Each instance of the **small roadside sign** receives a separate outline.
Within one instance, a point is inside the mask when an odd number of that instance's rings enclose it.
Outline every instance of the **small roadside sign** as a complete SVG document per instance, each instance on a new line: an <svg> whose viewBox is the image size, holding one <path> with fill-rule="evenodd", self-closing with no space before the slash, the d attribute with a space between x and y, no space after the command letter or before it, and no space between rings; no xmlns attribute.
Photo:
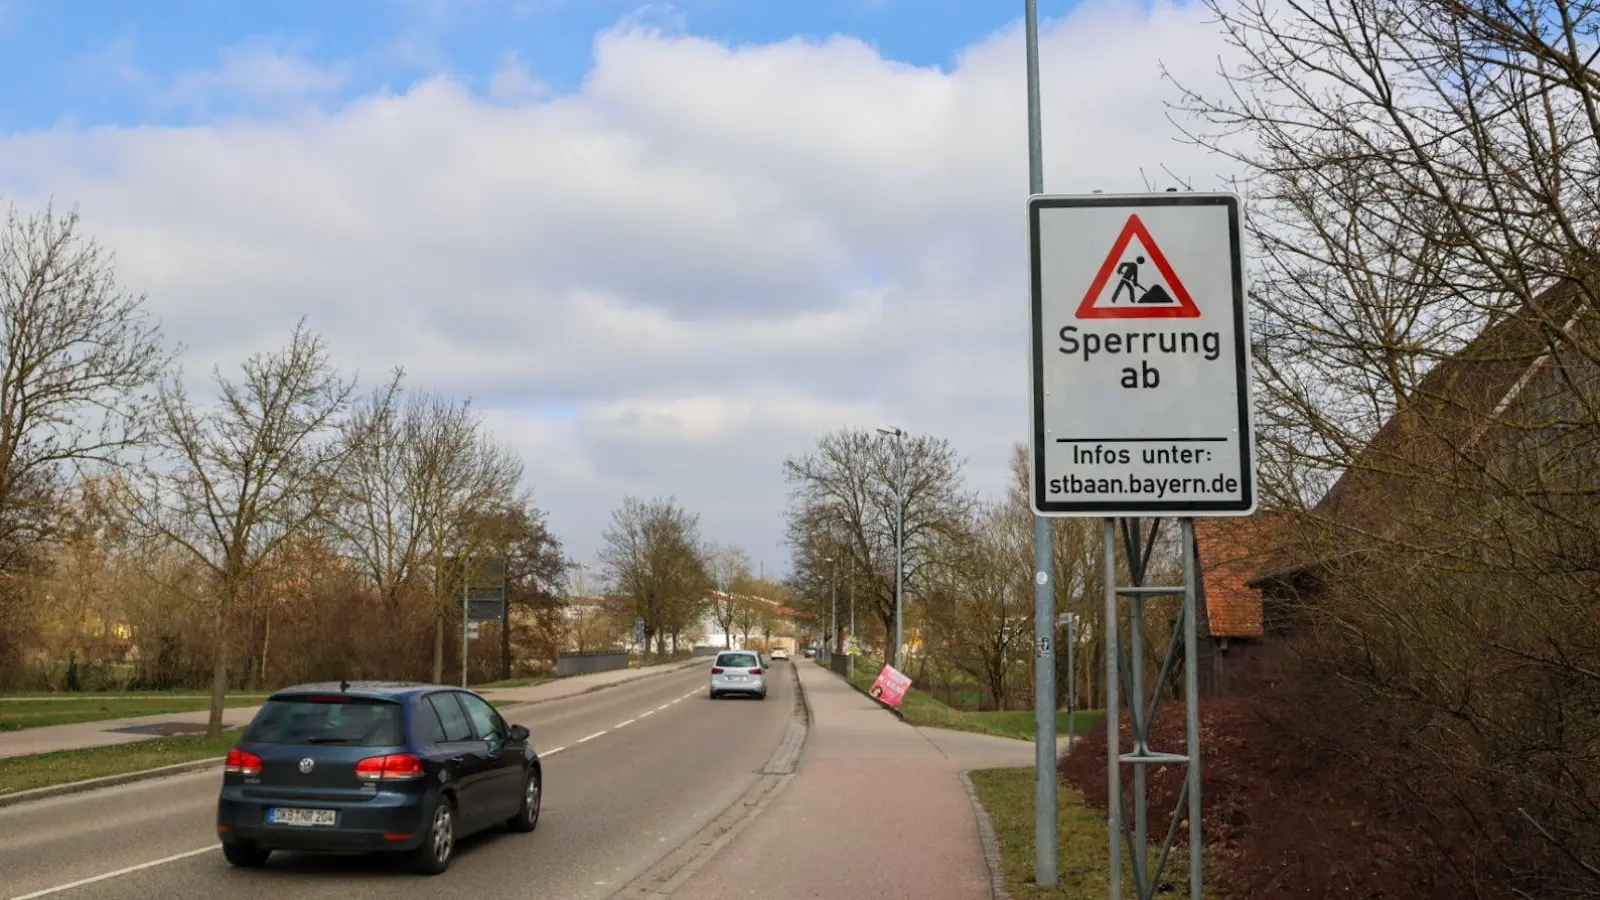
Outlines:
<svg viewBox="0 0 1600 900"><path fill-rule="evenodd" d="M645 639L645 620L641 617L635 619L634 627L635 637L634 641L636 646L642 646Z"/></svg>
<svg viewBox="0 0 1600 900"><path fill-rule="evenodd" d="M1151 194L1036 195L1029 198L1031 309L1031 500L1036 513L1047 516L1250 515L1257 503L1240 201L1231 192Z"/></svg>

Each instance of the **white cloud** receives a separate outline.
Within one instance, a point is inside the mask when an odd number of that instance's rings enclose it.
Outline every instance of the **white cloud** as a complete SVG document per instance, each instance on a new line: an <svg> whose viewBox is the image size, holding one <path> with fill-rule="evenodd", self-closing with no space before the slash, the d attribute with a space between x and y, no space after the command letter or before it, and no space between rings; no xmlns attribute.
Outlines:
<svg viewBox="0 0 1600 900"><path fill-rule="evenodd" d="M674 495L701 513L708 537L742 542L772 570L782 564L783 459L832 427L888 421L949 437L971 461L975 487L1001 488L1012 443L1026 436L1025 133L1022 36L1016 27L972 45L949 72L892 63L852 38L733 47L633 21L599 38L595 69L576 95L546 94L521 60L509 56L483 98L443 76L327 112L298 107L272 118L173 129L58 130L0 138L0 191L30 204L52 196L79 204L87 226L118 252L122 280L148 292L196 376L283 341L300 314L329 336L339 360L371 377L403 364L415 385L475 396L501 438L522 448L537 491L574 553L593 557L605 520L624 495ZM1158 61L1190 81L1209 85L1223 44L1198 5L1088 2L1042 35L1047 188L1051 191L1140 190L1166 166L1205 188L1227 165L1174 141ZM261 49L226 57L214 72L148 88L195 99L221 91L284 98L334 89L338 71L297 68L293 51Z"/></svg>
<svg viewBox="0 0 1600 900"><path fill-rule="evenodd" d="M257 39L220 49L215 67L186 69L169 78L159 78L138 63L136 42L126 36L112 40L104 49L81 60L83 71L90 78L106 80L129 92L150 111L159 115L178 113L204 117L217 111L280 114L336 94L348 85L350 72L346 65L323 66L307 58L304 43L286 43Z"/></svg>

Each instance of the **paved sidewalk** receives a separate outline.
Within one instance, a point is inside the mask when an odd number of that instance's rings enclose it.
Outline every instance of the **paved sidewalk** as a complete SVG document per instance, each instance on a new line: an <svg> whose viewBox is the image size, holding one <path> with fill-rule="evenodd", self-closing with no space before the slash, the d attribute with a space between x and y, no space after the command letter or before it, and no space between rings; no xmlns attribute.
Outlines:
<svg viewBox="0 0 1600 900"><path fill-rule="evenodd" d="M104 720L92 722L39 727L0 733L0 758L50 752L108 746L147 740L161 735L150 733L131 733L117 729L175 723L193 726L205 726L210 713L203 711ZM577 675L529 687L483 690L482 694L491 700L534 703L574 696L601 688L699 665L709 665L710 657L671 664ZM223 721L226 726L247 724L258 710L257 706L224 710Z"/></svg>
<svg viewBox="0 0 1600 900"><path fill-rule="evenodd" d="M747 900L751 898L873 898L877 900L989 900L989 875L970 800L957 775L963 769L1032 765L1033 745L1023 741L909 726L854 689L841 678L806 660L794 663L813 712L812 730L796 777L746 829L674 892L674 896L696 900Z"/></svg>

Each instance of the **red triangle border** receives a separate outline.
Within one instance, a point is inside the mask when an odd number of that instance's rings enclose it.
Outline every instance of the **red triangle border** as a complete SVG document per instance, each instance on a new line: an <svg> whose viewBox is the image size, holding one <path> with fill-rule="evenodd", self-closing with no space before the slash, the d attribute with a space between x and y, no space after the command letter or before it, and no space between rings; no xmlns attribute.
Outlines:
<svg viewBox="0 0 1600 900"><path fill-rule="evenodd" d="M1082 319L1197 318L1202 314L1138 215L1132 213L1116 240L1078 308L1075 318ZM1130 306L1095 308L1094 303L1110 279L1122 254L1134 236L1138 237L1178 302L1176 306Z"/></svg>

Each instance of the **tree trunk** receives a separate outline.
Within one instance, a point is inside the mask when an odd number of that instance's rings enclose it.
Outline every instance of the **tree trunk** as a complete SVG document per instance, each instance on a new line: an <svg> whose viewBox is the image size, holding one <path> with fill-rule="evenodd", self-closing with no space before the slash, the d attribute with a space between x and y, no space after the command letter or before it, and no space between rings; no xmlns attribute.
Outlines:
<svg viewBox="0 0 1600 900"><path fill-rule="evenodd" d="M443 684L445 631L443 615L436 616L434 639L432 682L436 684Z"/></svg>
<svg viewBox="0 0 1600 900"><path fill-rule="evenodd" d="M511 650L511 619L509 603L506 603L503 613L504 617L501 624L501 671L500 678L507 681L512 677L511 672L512 659Z"/></svg>
<svg viewBox="0 0 1600 900"><path fill-rule="evenodd" d="M263 617L263 631L258 679L258 686L264 690L267 684L268 668L268 656L270 644L270 628L271 618L269 609Z"/></svg>
<svg viewBox="0 0 1600 900"><path fill-rule="evenodd" d="M229 600L233 586L224 584L216 610L214 629L215 641L212 692L206 735L212 739L219 738L222 729L224 701L227 688L228 656L228 616L230 605Z"/></svg>

